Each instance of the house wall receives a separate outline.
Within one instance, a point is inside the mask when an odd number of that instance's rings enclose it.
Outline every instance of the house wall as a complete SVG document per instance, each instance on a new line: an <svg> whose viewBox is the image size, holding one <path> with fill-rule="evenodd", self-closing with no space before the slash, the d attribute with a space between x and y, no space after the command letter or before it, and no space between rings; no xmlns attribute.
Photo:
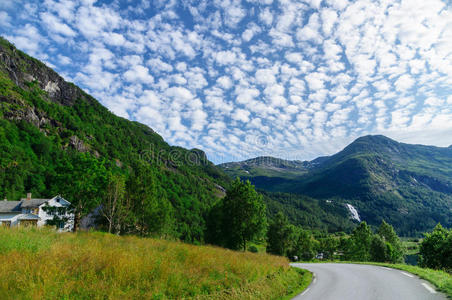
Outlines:
<svg viewBox="0 0 452 300"><path fill-rule="evenodd" d="M37 224L39 226L45 226L48 220L52 220L54 216L53 215L49 215L48 213L44 211L43 207L46 207L46 202L39 207L39 212L38 217L39 215L40 219ZM47 202L48 206L59 207L66 207L70 205L70 203L61 198L57 197L55 197ZM59 216L63 217L67 217L69 218L68 222L66 222L64 227L63 229L59 229L59 231L72 231L73 229L74 215L72 214L67 214L65 215ZM57 201L59 198L59 202Z"/></svg>
<svg viewBox="0 0 452 300"><path fill-rule="evenodd" d="M18 216L22 213L15 213L17 214L12 213L9 213L5 214L0 214L0 226L3 220L4 221L9 221L11 222L11 226L17 226L19 222L18 220Z"/></svg>

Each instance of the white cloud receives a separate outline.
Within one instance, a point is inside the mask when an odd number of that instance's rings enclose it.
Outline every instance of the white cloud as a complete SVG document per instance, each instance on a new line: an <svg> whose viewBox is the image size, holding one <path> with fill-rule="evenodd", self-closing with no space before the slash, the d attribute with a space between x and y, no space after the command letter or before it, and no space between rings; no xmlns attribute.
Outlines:
<svg viewBox="0 0 452 300"><path fill-rule="evenodd" d="M258 69L255 74L257 84L258 83L264 85L270 85L275 83L276 82L276 78L274 72L274 70L270 69Z"/></svg>
<svg viewBox="0 0 452 300"><path fill-rule="evenodd" d="M444 0L421 1L317 0L299 1L245 0L184 1L184 8L179 1L156 1L150 14L150 2L122 11L115 1L110 4L93 1L46 0L40 5L29 2L19 8L19 2L5 1L0 2L0 33L28 53L42 59L95 96L116 114L146 123L170 142L184 147L203 147L209 154L221 151L227 158L233 153L244 158L261 153L250 137L266 136L271 146L268 151L286 151L303 159L333 153L357 136L369 133L385 133L411 141L422 129L432 135L427 139L425 134L418 134L421 140L443 142L452 114L451 104L452 68L451 52L452 46L452 7ZM179 13L185 8L193 17L190 21Z"/></svg>
<svg viewBox="0 0 452 300"><path fill-rule="evenodd" d="M226 65L235 63L237 58L236 53L231 51L221 51L217 53L215 53L215 58L216 62L220 65Z"/></svg>
<svg viewBox="0 0 452 300"><path fill-rule="evenodd" d="M78 9L76 17L76 26L80 32L88 38L94 38L100 36L104 31L109 30L113 30L121 26L122 21L121 17L112 9L104 7L100 7L92 6L93 3L90 3L90 5L82 6Z"/></svg>
<svg viewBox="0 0 452 300"><path fill-rule="evenodd" d="M59 63L63 65L67 65L72 63L72 60L68 57L62 55L58 55L57 58Z"/></svg>
<svg viewBox="0 0 452 300"><path fill-rule="evenodd" d="M306 76L305 79L308 84L310 90L313 91L319 90L324 88L325 76L324 74L320 73L311 73Z"/></svg>
<svg viewBox="0 0 452 300"><path fill-rule="evenodd" d="M231 79L227 76L222 76L217 79L217 81L218 85L224 89L230 89L232 87L232 83Z"/></svg>
<svg viewBox="0 0 452 300"><path fill-rule="evenodd" d="M10 21L11 23L11 18L8 14L8 13L4 11L0 11L0 25L5 27L9 27L11 26Z"/></svg>
<svg viewBox="0 0 452 300"><path fill-rule="evenodd" d="M273 22L273 18L274 18L272 13L269 8L266 8L260 12L259 17L259 18L265 25L270 26Z"/></svg>
<svg viewBox="0 0 452 300"><path fill-rule="evenodd" d="M400 76L394 84L397 90L403 92L409 89L414 85L415 81L409 75L405 74L405 75Z"/></svg>
<svg viewBox="0 0 452 300"><path fill-rule="evenodd" d="M77 34L71 27L64 23L59 19L55 16L49 13L41 13L40 16L43 22L47 27L49 30L57 34L61 34L68 37L73 37L77 35Z"/></svg>
<svg viewBox="0 0 452 300"><path fill-rule="evenodd" d="M151 69L155 72L171 72L173 71L173 67L169 64L163 61L159 58L155 58L148 60L147 65L151 67Z"/></svg>
<svg viewBox="0 0 452 300"><path fill-rule="evenodd" d="M242 109L237 109L233 112L232 117L233 119L239 121L243 122L245 123L249 121L250 113L249 111Z"/></svg>
<svg viewBox="0 0 452 300"><path fill-rule="evenodd" d="M154 80L153 76L149 74L149 69L141 65L136 65L124 73L123 77L126 81L131 82L141 82L147 84L153 83L155 81Z"/></svg>

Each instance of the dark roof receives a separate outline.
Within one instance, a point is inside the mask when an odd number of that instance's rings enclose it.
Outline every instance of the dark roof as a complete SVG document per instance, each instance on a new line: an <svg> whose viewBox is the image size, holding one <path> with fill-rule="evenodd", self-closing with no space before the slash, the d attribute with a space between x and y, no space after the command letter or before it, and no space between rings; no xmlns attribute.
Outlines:
<svg viewBox="0 0 452 300"><path fill-rule="evenodd" d="M0 213L21 212L22 207L23 208L36 208L43 204L44 203L50 200L51 199L33 199L29 200L23 199L20 201L0 201Z"/></svg>
<svg viewBox="0 0 452 300"><path fill-rule="evenodd" d="M33 199L29 200L25 199L21 199L21 208L36 208L43 204L44 203L52 199Z"/></svg>
<svg viewBox="0 0 452 300"><path fill-rule="evenodd" d="M52 200L53 199L62 199L70 204L67 200L64 199L60 196L56 196L55 198L49 199L35 199L27 200L23 198L21 201L0 201L0 213L4 213L21 212L22 207L23 208L37 208L48 201Z"/></svg>
<svg viewBox="0 0 452 300"><path fill-rule="evenodd" d="M20 212L21 210L20 206L21 202L22 201L0 201L0 213L16 212Z"/></svg>

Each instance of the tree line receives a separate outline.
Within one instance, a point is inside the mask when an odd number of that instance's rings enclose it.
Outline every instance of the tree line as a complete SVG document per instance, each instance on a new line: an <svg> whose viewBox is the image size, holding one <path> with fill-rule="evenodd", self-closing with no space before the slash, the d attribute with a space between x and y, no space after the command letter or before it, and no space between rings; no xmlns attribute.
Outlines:
<svg viewBox="0 0 452 300"><path fill-rule="evenodd" d="M353 231L350 235L343 233L327 234L329 233L314 233L300 228L290 224L286 216L279 212L270 224L267 235L267 251L277 255L284 255L290 258L297 258L303 260L311 260L320 255L318 258L327 259L335 259L359 261L368 261L398 263L403 262L405 250L399 238L391 225L383 221L377 231L373 233L369 225L365 222L361 222Z"/></svg>

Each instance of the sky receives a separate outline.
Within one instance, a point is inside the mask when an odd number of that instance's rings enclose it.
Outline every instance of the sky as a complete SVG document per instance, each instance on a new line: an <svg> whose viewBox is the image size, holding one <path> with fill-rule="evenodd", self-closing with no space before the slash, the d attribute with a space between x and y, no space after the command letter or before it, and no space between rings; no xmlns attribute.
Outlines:
<svg viewBox="0 0 452 300"><path fill-rule="evenodd" d="M263 155L302 160L335 153L359 136L370 134L383 134L402 142L446 146L452 145L452 2L448 0L356 0L220 0L139 1L51 0L36 1L0 0L0 34L26 53L38 58L95 97L116 115L148 125L172 145L203 149L214 163L241 160Z"/></svg>

